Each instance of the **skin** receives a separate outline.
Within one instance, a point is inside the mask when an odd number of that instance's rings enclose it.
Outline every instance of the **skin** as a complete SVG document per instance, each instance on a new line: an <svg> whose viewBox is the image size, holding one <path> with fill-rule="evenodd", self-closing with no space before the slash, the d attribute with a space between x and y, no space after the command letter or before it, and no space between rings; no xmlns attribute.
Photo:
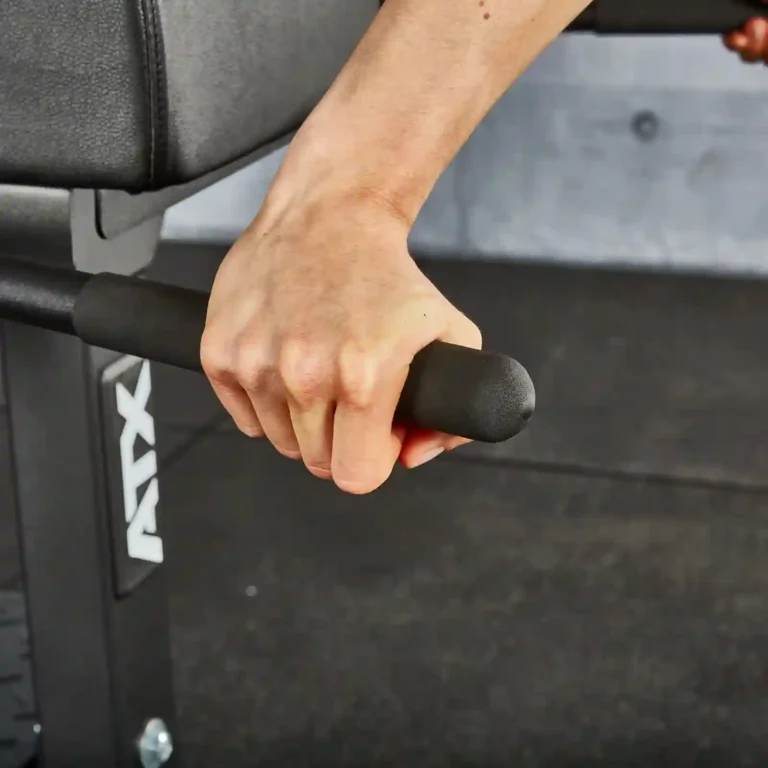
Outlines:
<svg viewBox="0 0 768 768"><path fill-rule="evenodd" d="M768 18L754 18L747 23L743 29L735 31L725 38L725 43L728 48L741 56L742 60L748 63L761 63L768 64Z"/></svg>
<svg viewBox="0 0 768 768"><path fill-rule="evenodd" d="M548 44L588 5L588 0L388 0L332 87L295 137L258 216L227 255L216 277L201 347L201 362L217 395L241 431L252 437L266 436L283 456L303 461L311 473L357 495L372 492L388 479L397 461L411 469L465 442L447 435L393 425L394 412L413 356L435 339L475 348L482 346L478 327L448 302L417 267L407 249L407 235L435 182L492 106Z"/></svg>
<svg viewBox="0 0 768 768"><path fill-rule="evenodd" d="M311 473L354 495L372 492L388 479L397 461L413 469L466 442L455 437L393 424L394 411L414 355L435 339L480 349L482 341L478 327L454 307L419 270L407 249L408 234L433 185L493 105L553 39L590 3L584 0L388 0L338 78L295 137L258 216L227 255L214 282L200 359L216 394L241 431L252 438L266 437L283 456L303 462ZM758 19L727 38L727 44L748 60L766 59L768 23Z"/></svg>

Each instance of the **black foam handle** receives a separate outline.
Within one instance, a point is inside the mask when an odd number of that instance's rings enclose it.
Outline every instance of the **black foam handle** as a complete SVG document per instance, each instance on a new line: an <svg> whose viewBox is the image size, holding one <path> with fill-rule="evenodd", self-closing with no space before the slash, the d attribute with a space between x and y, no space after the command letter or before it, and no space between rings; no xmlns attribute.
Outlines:
<svg viewBox="0 0 768 768"><path fill-rule="evenodd" d="M405 423L483 442L502 442L518 434L526 425L535 408L535 391L528 373L517 361L502 355L436 342L420 352L413 361L398 409L398 419ZM129 277L100 273L89 279L76 298L72 323L76 334L86 343L194 371L201 371L199 348L205 324L209 296L204 293Z"/></svg>
<svg viewBox="0 0 768 768"><path fill-rule="evenodd" d="M608 34L722 34L739 28L752 17L766 14L766 8L757 0L595 0L576 20L570 28L573 31L588 30Z"/></svg>
<svg viewBox="0 0 768 768"><path fill-rule="evenodd" d="M131 277L100 273L90 278L78 295L74 306L73 323L76 334L87 343L154 361L193 371L201 371L200 344L205 325L209 294Z"/></svg>
<svg viewBox="0 0 768 768"><path fill-rule="evenodd" d="M413 360L398 408L398 416L412 423L449 434L489 443L503 442L523 430L533 413L535 406L535 390L528 374L524 367L514 359L503 355L440 342L431 344L420 352Z"/></svg>

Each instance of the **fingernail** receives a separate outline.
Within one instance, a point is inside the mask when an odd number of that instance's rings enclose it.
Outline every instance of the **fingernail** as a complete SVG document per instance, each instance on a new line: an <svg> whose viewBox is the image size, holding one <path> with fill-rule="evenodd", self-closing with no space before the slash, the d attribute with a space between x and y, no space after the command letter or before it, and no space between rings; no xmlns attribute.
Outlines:
<svg viewBox="0 0 768 768"><path fill-rule="evenodd" d="M441 446L426 452L412 467L414 469L418 467L422 466L435 459L443 453L444 453L445 449Z"/></svg>
<svg viewBox="0 0 768 768"><path fill-rule="evenodd" d="M472 441L462 438L456 438L447 443L446 450L451 452L467 445Z"/></svg>
<svg viewBox="0 0 768 768"><path fill-rule="evenodd" d="M307 465L307 468L311 474L320 479L328 480L332 479L332 473L330 469L316 466Z"/></svg>

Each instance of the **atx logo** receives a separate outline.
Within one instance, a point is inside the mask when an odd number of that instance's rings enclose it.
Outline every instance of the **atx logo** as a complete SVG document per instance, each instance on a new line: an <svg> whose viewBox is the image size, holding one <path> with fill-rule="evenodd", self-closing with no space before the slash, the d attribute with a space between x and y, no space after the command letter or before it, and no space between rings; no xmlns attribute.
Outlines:
<svg viewBox="0 0 768 768"><path fill-rule="evenodd" d="M152 389L150 366L148 361L143 361L135 390L132 394L122 383L116 383L117 409L125 423L120 438L120 452L125 515L127 526L127 549L130 558L153 563L163 563L163 543L157 531L156 509L159 499L154 421L147 408ZM140 436L150 449L137 457L137 441Z"/></svg>

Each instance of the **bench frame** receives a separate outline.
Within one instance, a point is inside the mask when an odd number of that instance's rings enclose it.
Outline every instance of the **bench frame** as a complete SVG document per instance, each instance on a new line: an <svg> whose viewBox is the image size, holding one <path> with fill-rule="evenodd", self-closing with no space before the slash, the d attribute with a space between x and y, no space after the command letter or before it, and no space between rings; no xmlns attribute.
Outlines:
<svg viewBox="0 0 768 768"><path fill-rule="evenodd" d="M45 768L84 765L137 766L136 741L149 718L161 717L174 734L176 721L172 681L165 567L159 563L132 564L127 552L120 549L127 536L125 484L131 477L119 465L121 437L127 423L117 411L117 387L134 394L138 364L107 351L92 348L62 334L7 322L3 324L3 352L17 510L40 733L39 753ZM95 265L123 274L135 274L150 263L158 240L161 218L155 217L107 242L97 233L97 193L78 190L70 194L71 246L45 255L44 261L58 266ZM155 463L154 444L139 450L145 465ZM162 534L162 504L156 506L158 532ZM144 418L151 418L151 400L143 405Z"/></svg>
<svg viewBox="0 0 768 768"><path fill-rule="evenodd" d="M65 334L0 320L14 487L31 648L37 717L37 760L47 768L70 768L74 765L134 768L139 764L139 742L149 721L162 720L174 741L174 753L167 765L180 765L173 681L167 596L167 554L163 539L162 485L158 483L149 362L88 346ZM287 141L283 139L211 175L184 186L137 196L115 191L70 191L0 187L0 230L5 232L0 254L57 267L128 275L139 274L153 261L166 208L262 157Z"/></svg>

